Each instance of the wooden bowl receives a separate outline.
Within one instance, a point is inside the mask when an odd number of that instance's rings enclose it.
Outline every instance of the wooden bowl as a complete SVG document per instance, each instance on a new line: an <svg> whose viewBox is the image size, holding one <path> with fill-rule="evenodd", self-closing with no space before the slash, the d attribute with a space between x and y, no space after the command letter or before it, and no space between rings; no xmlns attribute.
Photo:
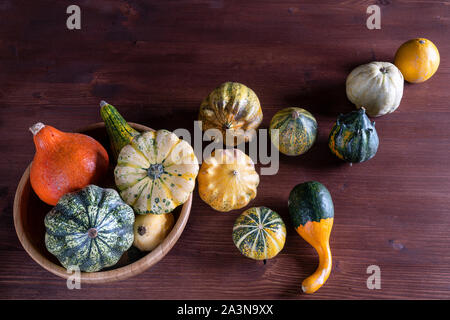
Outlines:
<svg viewBox="0 0 450 320"><path fill-rule="evenodd" d="M13 210L14 223L17 235L22 245L31 258L44 268L54 274L66 279L73 274L66 271L54 256L47 251L44 240L45 231L44 220L45 215L50 211L51 207L40 200L31 188L30 179L30 164L24 173L19 183L15 196ZM132 247L125 253L116 265L98 272L81 272L81 283L103 283L125 279L138 274L160 261L171 249L176 243L184 229L190 214L192 202L192 194L182 207L176 208L173 212L176 222L172 230L160 245L149 253L143 253ZM77 131L88 135L96 139L109 151L109 142L103 122L93 124ZM114 164L111 164L106 180L99 186L114 188L113 169ZM153 129L138 124L128 123L138 131L149 131Z"/></svg>

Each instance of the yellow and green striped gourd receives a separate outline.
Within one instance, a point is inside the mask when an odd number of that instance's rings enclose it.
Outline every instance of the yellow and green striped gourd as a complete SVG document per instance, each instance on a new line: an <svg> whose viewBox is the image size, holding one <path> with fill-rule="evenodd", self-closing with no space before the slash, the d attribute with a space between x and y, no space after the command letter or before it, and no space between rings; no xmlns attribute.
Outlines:
<svg viewBox="0 0 450 320"><path fill-rule="evenodd" d="M284 222L277 213L266 207L253 207L242 213L236 220L234 225L232 234L233 240L236 246L243 255L249 258L257 260L264 260L273 258L283 249L286 237L286 230Z"/></svg>

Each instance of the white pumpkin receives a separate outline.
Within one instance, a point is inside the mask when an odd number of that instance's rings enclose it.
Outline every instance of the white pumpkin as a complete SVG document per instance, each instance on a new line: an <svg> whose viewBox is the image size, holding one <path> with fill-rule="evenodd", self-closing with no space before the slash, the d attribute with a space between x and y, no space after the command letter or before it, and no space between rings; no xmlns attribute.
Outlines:
<svg viewBox="0 0 450 320"><path fill-rule="evenodd" d="M356 67L348 76L346 82L346 91L348 99L355 104L357 108L365 107L367 115L375 117L384 115L395 111L398 107L401 101L403 93L404 79L402 74L398 68L393 64L388 62L373 62Z"/></svg>
<svg viewBox="0 0 450 320"><path fill-rule="evenodd" d="M116 185L123 200L133 208L137 214L159 214L168 213L178 206L186 202L194 187L199 168L198 161L190 144L180 139L172 132L165 130L159 130L144 133L135 137L130 144L122 148L118 157L118 162L114 172Z"/></svg>

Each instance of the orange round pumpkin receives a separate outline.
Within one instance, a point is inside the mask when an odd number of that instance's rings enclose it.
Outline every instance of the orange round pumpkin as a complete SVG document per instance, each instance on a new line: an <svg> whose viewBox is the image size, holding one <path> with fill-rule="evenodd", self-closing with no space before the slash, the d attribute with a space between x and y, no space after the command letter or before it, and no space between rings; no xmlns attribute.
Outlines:
<svg viewBox="0 0 450 320"><path fill-rule="evenodd" d="M394 64L399 68L403 75L405 80L411 83L420 83L425 81L435 74L438 68L440 61L440 57L438 49L431 41L424 38L416 38L403 43L397 51L395 57Z"/></svg>
<svg viewBox="0 0 450 320"><path fill-rule="evenodd" d="M102 176L106 173L109 165L109 158L107 153L101 144L94 139L86 135L75 133L68 133L60 131L50 126L38 122L29 129L33 133L36 152L30 170L30 180L32 188L41 200L50 205L56 205L60 197L67 193L81 189L88 185L97 183Z"/></svg>

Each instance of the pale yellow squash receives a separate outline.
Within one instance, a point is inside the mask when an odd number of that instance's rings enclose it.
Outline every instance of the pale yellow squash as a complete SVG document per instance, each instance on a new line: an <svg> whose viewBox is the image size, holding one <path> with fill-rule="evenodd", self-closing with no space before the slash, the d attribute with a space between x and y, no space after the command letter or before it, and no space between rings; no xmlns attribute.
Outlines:
<svg viewBox="0 0 450 320"><path fill-rule="evenodd" d="M204 161L202 165L198 176L199 192L201 199L207 203L214 209L218 211L225 212L242 208L247 205L250 201L256 197L259 181L259 177L255 170L253 161L245 153L238 149L218 149L213 152L211 156Z"/></svg>
<svg viewBox="0 0 450 320"><path fill-rule="evenodd" d="M122 148L119 155L117 165L114 172L116 185L124 201L131 206L137 214L159 214L168 213L178 206L186 202L195 186L195 181L199 168L198 161L190 144L180 139L172 132L165 130L159 130L144 133L135 137L130 144Z"/></svg>
<svg viewBox="0 0 450 320"><path fill-rule="evenodd" d="M133 245L142 251L150 251L154 249L162 242L172 229L174 222L174 217L172 213L158 215L152 214L144 215L140 215L136 217L134 225L134 240Z"/></svg>

